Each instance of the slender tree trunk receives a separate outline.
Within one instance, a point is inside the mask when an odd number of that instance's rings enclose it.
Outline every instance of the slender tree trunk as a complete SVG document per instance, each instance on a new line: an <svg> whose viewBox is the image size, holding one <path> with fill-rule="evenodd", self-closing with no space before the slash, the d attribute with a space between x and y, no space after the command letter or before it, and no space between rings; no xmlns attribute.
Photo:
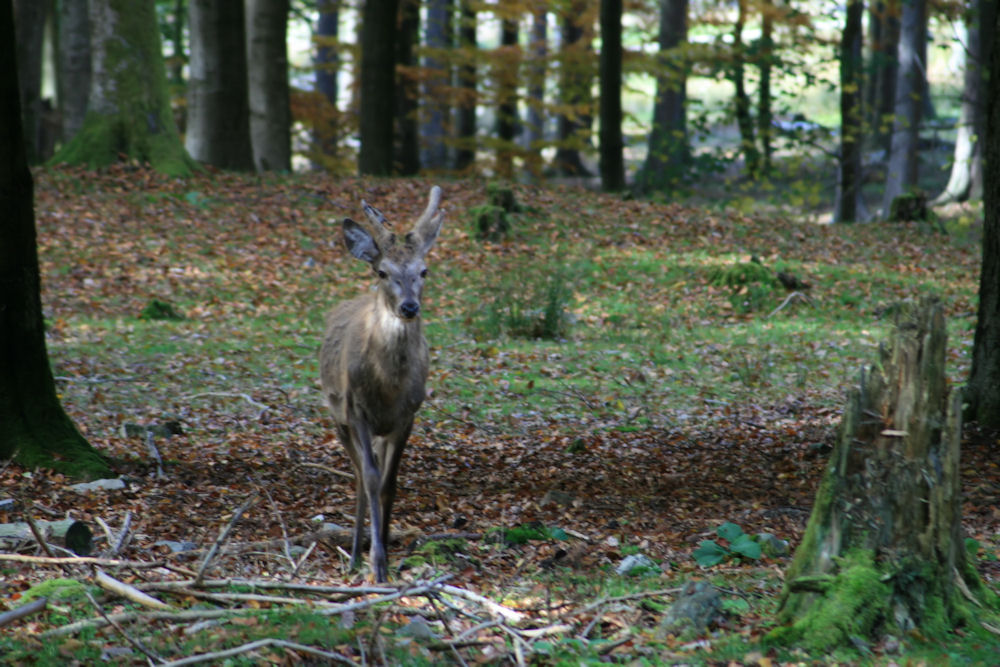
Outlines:
<svg viewBox="0 0 1000 667"><path fill-rule="evenodd" d="M185 150L178 134L171 108L153 0L90 0L92 76L88 110L82 128L53 156L53 161L100 167L117 161L122 157L147 162L155 169L171 175L187 175L196 165Z"/></svg>
<svg viewBox="0 0 1000 667"><path fill-rule="evenodd" d="M862 177L862 162L861 153L863 138L861 101L862 85L862 23L864 7L863 0L848 0L845 27L842 36L840 57L841 87L840 99L841 121L841 137L839 195L834 218L836 222L853 222L858 220L860 213Z"/></svg>
<svg viewBox="0 0 1000 667"><path fill-rule="evenodd" d="M547 71L548 45L547 3L538 0L534 9L530 42L530 62L528 68L527 114L524 143L528 162L528 168L533 178L539 179L542 174L542 158L541 151L545 141L545 82Z"/></svg>
<svg viewBox="0 0 1000 667"><path fill-rule="evenodd" d="M172 54L168 62L169 84L181 88L184 84L183 72L186 61L186 51L184 41L184 29L186 22L186 7L188 0L175 0L174 5L172 28L170 38L172 46Z"/></svg>
<svg viewBox="0 0 1000 667"><path fill-rule="evenodd" d="M359 172L363 175L387 176L392 174L393 166L396 74L395 45L397 37L397 21L399 0L365 0L362 16L361 37L360 98L360 135Z"/></svg>
<svg viewBox="0 0 1000 667"><path fill-rule="evenodd" d="M5 147L0 153L0 207L5 212L0 218L0 425L0 460L15 459L27 467L44 466L87 478L109 473L108 463L81 435L64 411L58 399L46 349L34 215L33 184L25 153L19 96L12 3L0 3L0 145Z"/></svg>
<svg viewBox="0 0 1000 667"><path fill-rule="evenodd" d="M396 45L396 126L395 169L396 173L409 176L419 172L419 92L416 69L416 47L419 39L420 17L420 7L419 0L400 0Z"/></svg>
<svg viewBox="0 0 1000 667"><path fill-rule="evenodd" d="M884 151L887 157L890 149L898 67L898 50L900 35L900 19L902 0L880 0L872 4L869 19L873 32L872 36L869 98L870 122L873 128L874 145Z"/></svg>
<svg viewBox="0 0 1000 667"><path fill-rule="evenodd" d="M60 4L58 69L58 94L63 140L67 141L73 137L83 124L87 109L91 75L90 32L88 10L88 0L63 0Z"/></svg>
<svg viewBox="0 0 1000 667"><path fill-rule="evenodd" d="M24 132L24 139L29 163L34 164L41 160L42 108L41 92L42 78L42 59L45 27L49 3L44 0L15 0L16 37L18 73L20 84L20 100Z"/></svg>
<svg viewBox="0 0 1000 667"><path fill-rule="evenodd" d="M918 143L922 109L922 84L926 63L926 44L927 0L904 0L898 55L898 67L892 136L882 210L888 215L892 201L916 185L918 173Z"/></svg>
<svg viewBox="0 0 1000 667"><path fill-rule="evenodd" d="M757 126L762 155L761 167L764 174L770 173L771 169L772 147L771 143L772 129L772 109L771 76L774 58L773 21L775 8L771 0L762 0L761 8L762 16L761 36L758 51L758 66L760 74L760 79L758 93L758 105Z"/></svg>
<svg viewBox="0 0 1000 667"><path fill-rule="evenodd" d="M963 94L952 166L948 182L933 204L943 204L956 201L963 201L982 194L982 138L985 134L985 101L989 72L988 64L990 46L994 37L988 27L996 11L996 0L977 0L967 9L965 17L967 36L964 52Z"/></svg>
<svg viewBox="0 0 1000 667"><path fill-rule="evenodd" d="M751 114L751 103L745 87L744 73L746 56L745 52L746 47L743 41L743 32L747 16L747 0L738 0L738 14L733 33L733 58L731 72L731 77L735 88L734 105L735 116L741 137L741 150L743 154L748 177L755 178L759 175L760 167L760 155L757 149L754 133L754 126Z"/></svg>
<svg viewBox="0 0 1000 667"><path fill-rule="evenodd" d="M624 147L622 128L623 115L621 102L623 45L622 40L622 22L623 0L601 0L600 22L602 47L600 57L600 170L603 190L611 192L621 191L625 188Z"/></svg>
<svg viewBox="0 0 1000 667"><path fill-rule="evenodd" d="M255 167L259 171L289 171L291 167L291 116L286 34L290 0L247 0L246 11L250 122Z"/></svg>
<svg viewBox="0 0 1000 667"><path fill-rule="evenodd" d="M979 301L970 375L964 396L968 406L968 417L987 427L1000 428L1000 76L991 76L987 85L984 151L984 178L983 182L984 216L982 247L982 261L978 297ZM990 72L1000 72L1000 49L994 39L989 64ZM1000 13L994 12L992 23L983 26L995 35L1000 26Z"/></svg>
<svg viewBox="0 0 1000 667"><path fill-rule="evenodd" d="M446 140L448 133L448 102L444 93L444 88L451 80L451 67L446 55L453 42L452 17L454 6L453 0L430 0L427 5L425 43L429 51L423 62L426 78L423 84L421 135L422 151L422 167L435 170L444 170L447 166L448 154Z"/></svg>
<svg viewBox="0 0 1000 667"><path fill-rule="evenodd" d="M505 16L501 22L501 38L500 53L493 77L497 82L497 137L498 141L496 153L497 174L503 178L510 179L513 174L513 159L516 152L515 139L518 127L518 100L517 91L519 67L521 56L518 41L518 24L517 17Z"/></svg>
<svg viewBox="0 0 1000 667"><path fill-rule="evenodd" d="M590 176L591 172L583 163L580 151L591 146L592 107L593 55L592 51L593 31L593 9L595 0L565 0L559 4L560 12L562 41L559 57L559 105L567 110L558 115L558 146L553 165L558 174L568 176Z"/></svg>
<svg viewBox="0 0 1000 667"><path fill-rule="evenodd" d="M186 148L194 159L224 169L251 171L255 168L250 136L244 6L242 2L216 2L212 0L191 0L189 4L190 36L190 74L188 90Z"/></svg>
<svg viewBox="0 0 1000 667"><path fill-rule="evenodd" d="M338 79L340 60L338 52L339 48L340 0L320 0L317 4L318 18L315 38L317 45L315 60L315 88L325 98L327 112L323 118L315 119L312 155L314 168L321 168L327 159L336 157L338 147L340 118L338 104L339 90Z"/></svg>
<svg viewBox="0 0 1000 667"><path fill-rule="evenodd" d="M682 48L687 40L687 22L688 0L660 0L659 42L659 68L656 77L656 95L654 103L652 123L645 162L636 177L636 188L640 193L669 188L681 180L690 157L686 121L686 90L687 64Z"/></svg>
<svg viewBox="0 0 1000 667"><path fill-rule="evenodd" d="M770 638L814 651L827 652L838 646L918 633L938 641L945 641L952 629L972 619L980 601L966 598L985 594L984 584L966 560L961 521L961 479L959 463L961 436L961 392L949 390L945 375L946 335L942 304L929 299L917 306L901 304L889 349L882 348L879 362L863 374L859 387L851 392L830 461L820 486L804 536L787 571L779 615L780 626Z"/></svg>
<svg viewBox="0 0 1000 667"><path fill-rule="evenodd" d="M475 161L476 137L477 73L476 61L477 47L476 27L477 23L475 4L472 0L459 0L460 12L458 35L460 52L463 57L457 71L457 84L461 92L456 109L456 145L454 166L457 171L463 171L470 168Z"/></svg>

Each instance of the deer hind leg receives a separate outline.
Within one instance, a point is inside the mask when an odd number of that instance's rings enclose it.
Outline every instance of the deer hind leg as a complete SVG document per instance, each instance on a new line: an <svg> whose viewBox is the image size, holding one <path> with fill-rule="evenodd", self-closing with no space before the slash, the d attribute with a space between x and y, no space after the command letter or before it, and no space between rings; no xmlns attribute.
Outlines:
<svg viewBox="0 0 1000 667"><path fill-rule="evenodd" d="M356 497L355 518L352 539L350 570L355 570L359 567L363 548L363 540L364 526L367 515L368 499L365 490L362 468L354 445L356 441L351 439L351 430L346 426L338 424L337 429L339 439L350 457L355 477Z"/></svg>

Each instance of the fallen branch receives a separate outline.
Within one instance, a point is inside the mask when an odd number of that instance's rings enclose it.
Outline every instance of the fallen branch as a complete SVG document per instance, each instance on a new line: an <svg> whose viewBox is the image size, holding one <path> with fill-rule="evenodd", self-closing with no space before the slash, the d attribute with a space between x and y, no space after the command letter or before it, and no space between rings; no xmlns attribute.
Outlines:
<svg viewBox="0 0 1000 667"><path fill-rule="evenodd" d="M318 463L304 462L300 462L297 466L322 470L331 474L343 477L347 479L354 480L355 477L353 473L348 472Z"/></svg>
<svg viewBox="0 0 1000 667"><path fill-rule="evenodd" d="M35 614L46 609L47 603L47 598L41 597L33 601L16 608L0 614L0 627L5 626L21 618Z"/></svg>
<svg viewBox="0 0 1000 667"><path fill-rule="evenodd" d="M326 651L310 646L279 639L268 638L248 643L231 649L196 655L173 661L161 663L161 667L178 667L205 662L215 661L268 647L276 647L299 651L330 660L356 666L356 663L343 655Z"/></svg>
<svg viewBox="0 0 1000 667"><path fill-rule="evenodd" d="M141 642L133 637L122 628L120 624L109 619L101 606L89 591L85 591L86 596L91 603L97 610L100 615L120 634L139 651L146 655L149 660L156 662L162 662L162 658L150 650Z"/></svg>
<svg viewBox="0 0 1000 667"><path fill-rule="evenodd" d="M479 603L494 613L501 616L508 621L519 622L524 618L524 614L508 608L483 596L461 588L449 585L441 585L441 590L446 593Z"/></svg>
<svg viewBox="0 0 1000 667"><path fill-rule="evenodd" d="M38 544L48 557L55 557L46 540L33 518L26 512L24 516Z"/></svg>
<svg viewBox="0 0 1000 667"><path fill-rule="evenodd" d="M96 565L110 567L127 567L141 569L148 569L166 566L163 561L155 561L151 562L93 557L53 557L31 556L16 554L0 554L0 561L9 561L39 564L66 565Z"/></svg>
<svg viewBox="0 0 1000 667"><path fill-rule="evenodd" d="M228 398L241 398L246 401L251 405L259 409L256 420L260 421L264 414L272 409L270 406L260 403L256 401L246 393L226 392L202 392L188 395L184 398L190 399L210 396Z"/></svg>
<svg viewBox="0 0 1000 667"><path fill-rule="evenodd" d="M171 606L146 594L134 587L111 577L104 572L100 568L96 568L94 581L102 588L141 605L160 610L172 610Z"/></svg>
<svg viewBox="0 0 1000 667"><path fill-rule="evenodd" d="M815 305L810 297L802 292L794 291L787 295L781 304L770 313L767 315L765 319L769 319L770 318L785 307L792 301L797 298L810 305Z"/></svg>

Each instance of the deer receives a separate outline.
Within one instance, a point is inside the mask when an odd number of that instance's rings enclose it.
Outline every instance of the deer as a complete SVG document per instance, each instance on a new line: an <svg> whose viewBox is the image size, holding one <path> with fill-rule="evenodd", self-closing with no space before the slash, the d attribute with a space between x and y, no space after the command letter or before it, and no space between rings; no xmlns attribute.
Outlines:
<svg viewBox="0 0 1000 667"><path fill-rule="evenodd" d="M425 257L437 239L444 218L440 209L441 189L437 185L430 189L429 202L410 232L400 237L391 232L382 213L362 200L361 205L368 224L345 218L342 222L343 240L351 256L369 264L376 280L373 291L339 304L329 312L319 357L321 388L332 415L338 437L350 459L355 476L356 500L350 567L353 572L360 565L366 515L370 513L369 563L376 583L388 581L387 547L392 506L395 499L397 475L403 451L411 432L415 415L424 400L429 369L429 353L420 315L422 290L427 273Z"/></svg>

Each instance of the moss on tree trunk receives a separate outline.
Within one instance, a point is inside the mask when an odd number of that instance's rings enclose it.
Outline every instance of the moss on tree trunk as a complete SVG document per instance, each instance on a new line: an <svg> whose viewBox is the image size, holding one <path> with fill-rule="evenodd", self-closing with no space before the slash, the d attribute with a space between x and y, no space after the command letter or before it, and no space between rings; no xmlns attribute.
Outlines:
<svg viewBox="0 0 1000 667"><path fill-rule="evenodd" d="M183 147L172 115L154 5L150 0L92 0L91 13L93 79L88 111L81 129L52 158L55 163L85 164L91 167L104 167L123 158L147 163L162 173L179 176L188 174L197 166Z"/></svg>
<svg viewBox="0 0 1000 667"><path fill-rule="evenodd" d="M874 640L885 634L904 635L917 628L928 637L942 637L957 626L975 625L972 608L996 608L996 597L987 592L966 560L961 525L959 458L961 431L961 392L949 392L945 377L945 323L941 304L927 299L918 306L901 306L889 347L881 349L879 362L863 373L859 387L851 392L828 468L818 492L804 538L789 567L778 618L782 625L769 636L772 641L824 651L856 639Z"/></svg>

